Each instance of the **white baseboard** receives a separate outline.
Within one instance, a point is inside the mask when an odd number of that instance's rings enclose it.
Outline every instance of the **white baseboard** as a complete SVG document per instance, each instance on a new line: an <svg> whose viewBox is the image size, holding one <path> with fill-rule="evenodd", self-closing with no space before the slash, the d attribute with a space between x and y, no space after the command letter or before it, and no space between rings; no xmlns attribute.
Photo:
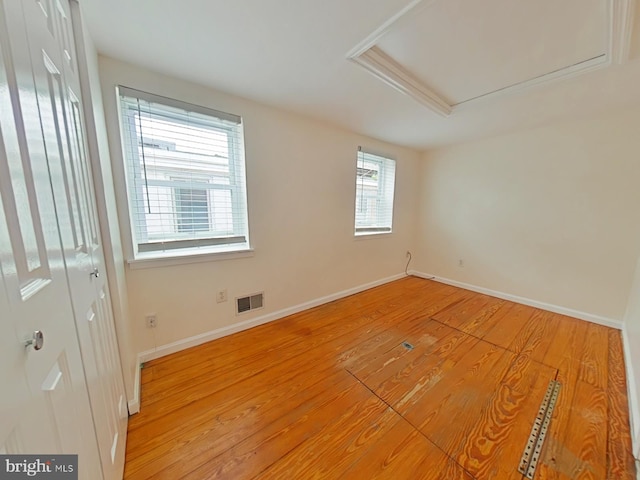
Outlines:
<svg viewBox="0 0 640 480"><path fill-rule="evenodd" d="M348 289L274 312L197 335L141 352L137 356L137 366L134 391L134 398L128 401L130 415L140 411L140 384L141 380L140 369L143 363L195 346L226 336L286 317L290 315L352 295L399 279L407 276L402 273Z"/></svg>
<svg viewBox="0 0 640 480"><path fill-rule="evenodd" d="M632 443L632 450L636 459L640 460L640 398L638 398L638 387L635 380L634 367L631 356L630 341L625 326L622 331L624 358L626 369L627 385L630 416L630 420Z"/></svg>
<svg viewBox="0 0 640 480"><path fill-rule="evenodd" d="M519 296L497 291L482 287L416 271L408 271L410 275L433 280L442 283L502 299L556 313L576 318L620 330L622 329L622 321L588 313Z"/></svg>

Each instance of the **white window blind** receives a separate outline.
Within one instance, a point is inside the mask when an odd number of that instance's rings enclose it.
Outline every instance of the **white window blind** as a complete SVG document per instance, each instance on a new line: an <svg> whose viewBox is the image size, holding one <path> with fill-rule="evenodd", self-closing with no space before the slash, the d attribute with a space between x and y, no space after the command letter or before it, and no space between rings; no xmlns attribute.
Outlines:
<svg viewBox="0 0 640 480"><path fill-rule="evenodd" d="M392 232L395 177L396 160L368 153L359 148L357 156L356 175L355 229L355 235L362 235Z"/></svg>
<svg viewBox="0 0 640 480"><path fill-rule="evenodd" d="M134 244L138 253L175 251L179 249L205 248L214 251L227 251L248 248L248 225L246 199L243 131L241 117L120 86L119 90L122 136L130 211Z"/></svg>

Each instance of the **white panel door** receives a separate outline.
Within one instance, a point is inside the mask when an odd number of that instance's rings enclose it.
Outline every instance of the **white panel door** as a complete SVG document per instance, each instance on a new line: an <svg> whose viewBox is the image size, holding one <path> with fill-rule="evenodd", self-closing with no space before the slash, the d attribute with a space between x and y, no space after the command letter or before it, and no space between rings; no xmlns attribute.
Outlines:
<svg viewBox="0 0 640 480"><path fill-rule="evenodd" d="M125 396L109 296L105 280L103 253L99 234L90 166L87 156L78 72L68 0L41 0L23 3L27 27L32 68L39 98L45 99L39 105L42 128L51 173L54 197L75 318L104 475L108 479L121 477L123 472L127 417Z"/></svg>
<svg viewBox="0 0 640 480"><path fill-rule="evenodd" d="M51 99L35 89L30 55L24 51L28 43L22 7L24 2L17 0L0 0L0 301L0 335L2 346L0 350L0 380L3 392L0 396L0 451L11 453L78 453L81 479L102 479L101 466L68 285L56 210L51 185L53 179L42 134L42 125L54 119L42 117L40 107ZM40 350L24 345L37 329L43 333L44 343Z"/></svg>

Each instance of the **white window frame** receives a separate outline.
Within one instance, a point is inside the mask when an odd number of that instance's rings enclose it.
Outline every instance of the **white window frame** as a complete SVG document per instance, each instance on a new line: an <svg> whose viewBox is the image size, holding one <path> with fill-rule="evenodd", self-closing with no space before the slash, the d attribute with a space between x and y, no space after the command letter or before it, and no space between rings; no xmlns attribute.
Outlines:
<svg viewBox="0 0 640 480"><path fill-rule="evenodd" d="M144 268L148 266L157 266L196 262L204 259L209 260L239 258L251 255L253 251L249 242L248 209L246 197L246 180L242 120L239 116L122 86L117 86L116 92L118 115L121 136L120 141L122 152L122 172L125 182L127 223L129 244L125 247L128 262L132 268ZM208 184L202 177L194 176L194 182L185 182L177 175L169 180L155 180L150 183L157 183L170 188L173 196L176 188L206 189L208 191L220 188L231 191L235 199L240 200L232 205L243 211L242 216L234 215L234 223L240 218L241 226L234 225L234 231L243 232L238 235L227 235L220 237L205 236L201 239L194 238L164 242L160 248L150 242L138 242L139 234L136 230L136 214L132 204L140 199L132 198L134 194L138 197L141 192L133 192L129 170L129 165L131 152L127 152L126 136L131 134L131 112L123 112L123 107L120 100L121 96L140 99L209 116L214 123L216 118L221 120L220 125L208 124L215 129L225 129L224 121L236 122L240 131L235 134L239 145L230 146L229 157L229 178L239 178L242 184L231 183L227 185Z"/></svg>
<svg viewBox="0 0 640 480"><path fill-rule="evenodd" d="M395 178L397 166L397 162L388 156L365 150L361 147L358 147L356 163L354 226L354 236L361 237L374 235L389 234L393 232L393 215L395 199ZM358 174L359 170L364 167L364 162L376 164L378 168L377 191L376 195L366 197L364 193L364 178ZM373 198L377 204L375 220L368 222L359 221L359 205L362 209L363 200L370 200Z"/></svg>

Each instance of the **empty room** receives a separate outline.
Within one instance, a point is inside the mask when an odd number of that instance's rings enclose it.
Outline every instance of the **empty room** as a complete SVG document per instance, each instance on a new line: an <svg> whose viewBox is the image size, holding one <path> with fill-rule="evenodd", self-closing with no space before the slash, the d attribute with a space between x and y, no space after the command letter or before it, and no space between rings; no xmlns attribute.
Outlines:
<svg viewBox="0 0 640 480"><path fill-rule="evenodd" d="M132 479L637 479L640 467L640 4L634 0L302 0L296 1L0 0L0 382L0 478Z"/></svg>

